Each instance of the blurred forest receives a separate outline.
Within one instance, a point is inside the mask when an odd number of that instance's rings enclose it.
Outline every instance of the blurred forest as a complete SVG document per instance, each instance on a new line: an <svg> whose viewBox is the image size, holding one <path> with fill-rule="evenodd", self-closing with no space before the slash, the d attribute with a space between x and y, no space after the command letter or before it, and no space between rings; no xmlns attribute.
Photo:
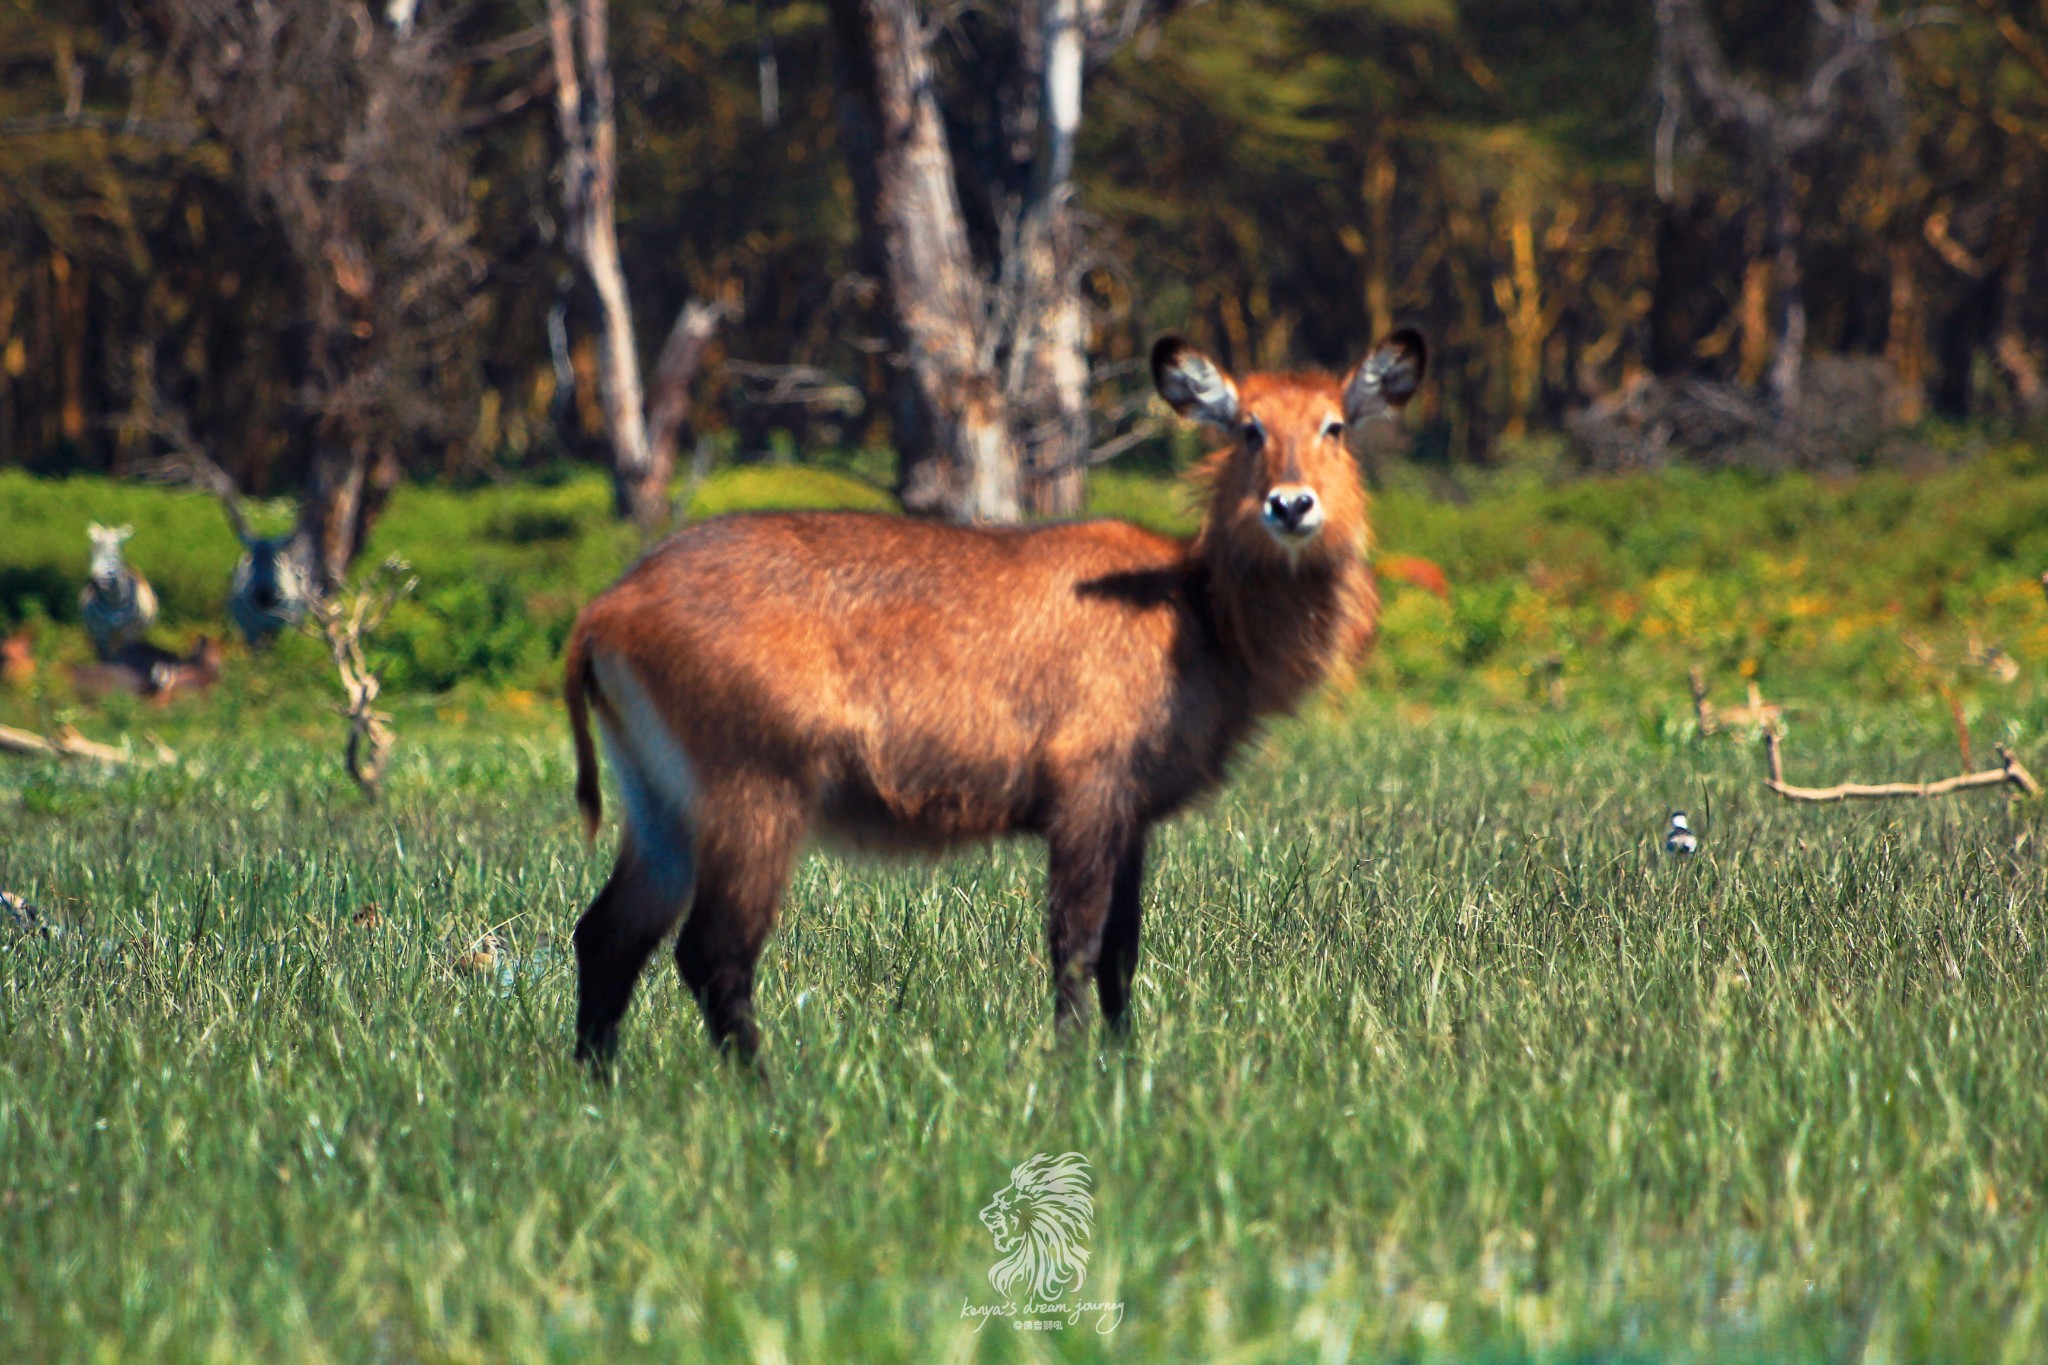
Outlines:
<svg viewBox="0 0 2048 1365"><path fill-rule="evenodd" d="M1233 367L1349 363L1397 321L1431 337L1438 375L1399 454L1450 465L1504 462L1547 435L1589 469L1691 461L1824 468L1872 461L1925 418L2032 417L2048 404L2039 345L2048 312L2048 2L1964 0L1933 10L1865 0L1038 0L975 4L886 0L456 4L435 0L0 0L0 465L134 473L182 438L250 493L298 493L320 512L308 555L337 576L400 477L505 478L577 457L618 469L620 513L677 458L871 446L900 451L896 490L912 510L992 517L1071 510L1087 466L1154 442L1141 359L1155 334L1179 329Z"/></svg>

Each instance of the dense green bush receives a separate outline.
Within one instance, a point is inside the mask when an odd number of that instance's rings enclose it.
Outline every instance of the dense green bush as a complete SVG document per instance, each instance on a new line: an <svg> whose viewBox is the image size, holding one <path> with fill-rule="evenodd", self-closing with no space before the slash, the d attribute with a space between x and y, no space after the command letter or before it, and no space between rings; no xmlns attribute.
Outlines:
<svg viewBox="0 0 2048 1365"><path fill-rule="evenodd" d="M1884 471L1844 480L1674 470L1660 475L1564 480L1513 471L1470 483L1461 502L1400 483L1375 501L1376 547L1435 561L1450 578L1449 601L1390 582L1379 650L1365 679L1413 701L1476 697L1511 705L1549 694L1531 679L1559 672L1569 695L1681 697L1686 669L1699 665L1732 698L1751 677L1778 693L1932 697L1934 672L1971 714L2009 714L2002 656L2029 672L2048 667L2048 618L2037 576L2048 564L2048 459L2016 447L1922 477ZM377 528L368 556L402 555L420 574L420 592L395 615L378 643L394 694L474 686L551 690L562 643L578 609L640 553L640 535L611 519L607 482L592 470L552 481L462 490L430 485L404 487ZM236 549L216 506L200 495L92 480L40 481L0 472L0 627L45 617L57 624L42 651L83 653L74 622L90 519L135 524L132 559L159 587L167 642L226 629L221 605ZM692 492L690 516L798 506L892 507L865 465L752 465L723 469ZM1195 528L1200 500L1184 482L1163 474L1108 468L1092 475L1089 511L1184 535ZM257 509L268 525L289 520L282 504ZM301 666L293 650L257 670ZM1925 642L1932 666L1907 649L1907 637Z"/></svg>
<svg viewBox="0 0 2048 1365"><path fill-rule="evenodd" d="M1535 482L1509 475L1475 483L1461 503L1402 486L1379 498L1374 519L1382 547L1435 560L1452 580L1452 607L1444 610L1403 602L1414 590L1393 586L1375 676L1435 699L1476 688L1501 700L1526 696L1530 670L1556 655L1572 688L1622 695L1681 690L1686 669L1697 664L1732 695L1747 677L1810 693L1852 689L1875 699L1930 695L1929 668L1906 647L1908 637L1927 643L1948 686L1988 707L2003 685L1994 650L2030 671L2048 666L2048 620L2038 576L2048 565L2048 473L2038 452L2018 446L1919 477L1889 470L1847 479L1673 470L1659 475Z"/></svg>
<svg viewBox="0 0 2048 1365"><path fill-rule="evenodd" d="M396 495L366 549L365 564L396 554L412 565L421 580L417 595L397 610L376 641L388 687L394 690L445 691L460 682L529 687L550 686L562 644L579 606L615 578L641 550L640 534L611 518L609 484L597 473L580 472L560 481L460 490L431 485L407 486ZM157 588L163 609L158 635L178 646L193 633L226 634L225 595L239 550L216 503L201 494L92 479L38 480L14 471L0 471L0 516L13 531L0 544L0 629L42 619L72 625L87 564L86 524L94 520L135 525L129 560ZM847 475L816 468L752 466L721 471L696 488L690 515L785 507L828 506L885 509L893 505L887 493ZM252 508L266 527L290 524L287 503ZM84 647L64 633L74 656Z"/></svg>

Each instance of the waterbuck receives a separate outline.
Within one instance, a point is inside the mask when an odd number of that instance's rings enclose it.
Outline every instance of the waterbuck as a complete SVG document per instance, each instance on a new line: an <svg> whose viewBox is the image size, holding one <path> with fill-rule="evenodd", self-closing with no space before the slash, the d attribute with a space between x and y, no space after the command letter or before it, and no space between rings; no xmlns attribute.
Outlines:
<svg viewBox="0 0 2048 1365"><path fill-rule="evenodd" d="M750 1059L759 1044L752 1003L756 967L801 842L811 828L867 847L931 849L1013 833L1040 834L1049 847L1048 935L1057 1020L1065 1032L1079 1020L1091 977L1108 1026L1124 1029L1138 951L1143 860L1149 827L1222 782L1227 763L1264 718L1286 712L1370 643L1378 599L1367 561L1366 497L1344 430L1405 404L1423 378L1425 344L1405 330L1381 343L1352 374L1255 374L1238 381L1177 337L1160 341L1151 356L1156 389L1175 410L1229 438L1201 469L1209 504L1198 535L1180 542L1114 520L1023 528L964 527L841 512L729 515L674 533L582 612L568 644L566 696L577 756L576 797L594 837L601 798L591 716L625 803L616 867L574 931L579 977L577 1054L603 1072L638 975L655 949L681 923L673 955L718 1044Z"/></svg>

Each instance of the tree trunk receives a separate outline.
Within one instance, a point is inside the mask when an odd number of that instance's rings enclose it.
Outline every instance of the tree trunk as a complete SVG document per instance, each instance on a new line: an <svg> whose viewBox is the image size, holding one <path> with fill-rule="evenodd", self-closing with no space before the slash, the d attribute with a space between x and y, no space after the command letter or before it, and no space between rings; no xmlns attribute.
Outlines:
<svg viewBox="0 0 2048 1365"><path fill-rule="evenodd" d="M1770 318L1772 263L1770 258L1758 254L1751 257L1745 267L1741 286L1739 320L1738 381L1745 386L1755 386L1761 383L1772 358L1772 332Z"/></svg>
<svg viewBox="0 0 2048 1365"><path fill-rule="evenodd" d="M291 550L315 593L323 597L340 587L397 483L400 472L396 459L387 451L374 458L364 442L345 443L330 437L317 437L300 500L298 524Z"/></svg>
<svg viewBox="0 0 2048 1365"><path fill-rule="evenodd" d="M1925 418L1928 364L1926 305L1919 286L1917 246L1907 226L1903 222L1895 226L1889 248L1890 300L1886 354L1897 385L1892 415L1901 424L1914 425Z"/></svg>
<svg viewBox="0 0 2048 1365"><path fill-rule="evenodd" d="M1020 465L1001 385L983 344L988 310L987 292L973 267L921 23L914 0L831 0L830 9L842 89L841 120L869 269L880 280L894 347L901 354L898 393L899 497L908 511L963 520L1012 521L1020 512Z"/></svg>
<svg viewBox="0 0 2048 1365"><path fill-rule="evenodd" d="M1031 441L1030 511L1041 516L1072 516L1082 511L1089 445L1087 319L1078 288L1071 207L1075 144L1080 124L1085 49L1080 0L1040 0L1043 39L1042 118L1045 135L1032 245L1036 259L1026 263L1026 298L1032 306L1019 331L1029 349L1024 383L1037 419Z"/></svg>
<svg viewBox="0 0 2048 1365"><path fill-rule="evenodd" d="M341 587L398 477L395 462L388 452L373 465L372 448L359 405L338 398L346 393L348 377L362 368L366 349L375 332L368 308L374 288L367 273L329 267L322 261L303 269L304 294L310 301L307 346L308 372L323 405L310 424L310 453L304 470L293 553L314 595L323 598Z"/></svg>
<svg viewBox="0 0 2048 1365"><path fill-rule="evenodd" d="M1368 337L1375 338L1386 335L1393 330L1391 270L1394 251L1393 234L1393 212L1397 181L1397 169L1390 147L1384 142L1375 142L1369 151L1363 186L1370 235L1365 287Z"/></svg>
<svg viewBox="0 0 2048 1365"><path fill-rule="evenodd" d="M2007 383L2015 410L2022 417L2033 418L2048 409L2048 383L2044 383L2041 365L2027 341L2023 328L2023 310L2030 282L2029 257L2033 242L2024 239L2005 267L1999 284L1996 323L1992 349L1998 370Z"/></svg>
<svg viewBox="0 0 2048 1365"><path fill-rule="evenodd" d="M719 324L728 313L724 304L691 300L679 313L656 363L648 397L647 434L649 457L643 491L663 498L676 463L679 444L691 410L690 387Z"/></svg>
<svg viewBox="0 0 2048 1365"><path fill-rule="evenodd" d="M1495 293L1507 334L1508 414L1503 436L1517 441L1527 436L1530 419L1535 416L1541 389L1543 343L1546 331L1541 275L1536 254L1532 194L1518 185L1502 196L1501 211L1505 218L1510 270L1495 277Z"/></svg>
<svg viewBox="0 0 2048 1365"><path fill-rule="evenodd" d="M615 511L620 516L651 527L665 515L668 470L658 468L649 441L629 297L620 261L615 219L616 130L608 49L608 0L580 0L573 14L568 0L548 0L548 33L555 71L557 116L564 143L563 190L568 248L593 285L599 309L599 394L611 453Z"/></svg>
<svg viewBox="0 0 2048 1365"><path fill-rule="evenodd" d="M83 441L87 431L85 392L86 348L90 327L86 311L85 280L62 251L51 253L54 323L58 338L60 392L58 429L63 440L74 445Z"/></svg>
<svg viewBox="0 0 2048 1365"><path fill-rule="evenodd" d="M1802 397L1807 321L1801 266L1802 226L1793 172L1788 165L1771 168L1771 200L1774 282L1777 294L1777 347L1768 376L1768 398L1777 417L1786 423L1796 418Z"/></svg>
<svg viewBox="0 0 2048 1365"><path fill-rule="evenodd" d="M1090 426L1087 402L1090 374L1086 348L1087 332L1084 304L1070 287L1040 315L1027 381L1042 410L1042 423L1033 446L1030 510L1035 516L1074 516L1084 509Z"/></svg>

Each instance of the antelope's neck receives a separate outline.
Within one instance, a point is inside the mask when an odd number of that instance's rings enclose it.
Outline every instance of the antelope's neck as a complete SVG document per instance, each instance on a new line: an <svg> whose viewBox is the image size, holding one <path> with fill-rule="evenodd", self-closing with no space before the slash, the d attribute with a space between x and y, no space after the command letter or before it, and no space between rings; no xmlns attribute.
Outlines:
<svg viewBox="0 0 2048 1365"><path fill-rule="evenodd" d="M1202 557L1210 610L1221 649L1238 667L1247 687L1247 708L1256 715L1290 711L1327 678L1348 670L1370 645L1376 626L1379 597L1362 552L1290 565L1264 556L1245 562L1211 547Z"/></svg>

